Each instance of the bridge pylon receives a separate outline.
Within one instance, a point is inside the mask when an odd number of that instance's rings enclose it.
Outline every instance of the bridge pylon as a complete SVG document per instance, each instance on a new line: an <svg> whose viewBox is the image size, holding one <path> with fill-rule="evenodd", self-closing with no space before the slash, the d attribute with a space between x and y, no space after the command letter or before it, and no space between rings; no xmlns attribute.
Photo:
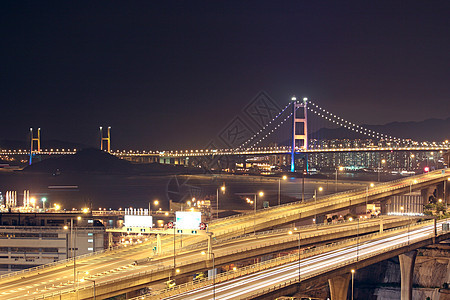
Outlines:
<svg viewBox="0 0 450 300"><path fill-rule="evenodd" d="M107 135L108 136L104 137L103 132L103 128L101 127L99 127L100 133L100 149L103 150L104 150L104 142L106 142L107 146L107 151L110 152L111 150L111 146L110 148L111 142L111 136L110 131L111 127L109 126L108 125L107 131Z"/></svg>
<svg viewBox="0 0 450 300"><path fill-rule="evenodd" d="M34 152L40 152L41 150L41 146L40 148L41 143L40 130L40 128L37 129L37 136L35 137L33 133L33 128L30 128L30 152L29 165L33 164L32 163L32 157ZM37 144L37 151L34 147L34 142L38 143Z"/></svg>
<svg viewBox="0 0 450 300"><path fill-rule="evenodd" d="M293 106L292 121L293 119L292 128L292 134L291 157L291 172L295 172L295 154L296 150L308 150L308 141L307 118L307 98L303 98L301 102L297 101L297 99L294 95L291 99L293 102Z"/></svg>

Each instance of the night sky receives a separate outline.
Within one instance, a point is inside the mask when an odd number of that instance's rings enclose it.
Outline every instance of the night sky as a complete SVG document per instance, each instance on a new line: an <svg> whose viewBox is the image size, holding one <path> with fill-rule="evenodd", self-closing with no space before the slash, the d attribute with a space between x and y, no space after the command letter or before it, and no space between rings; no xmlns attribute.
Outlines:
<svg viewBox="0 0 450 300"><path fill-rule="evenodd" d="M0 139L25 140L30 127L42 127L42 139L53 139L96 145L99 126L112 126L112 148L150 150L203 148L261 91L265 91L282 108L292 95L305 96L331 111L357 123L380 124L396 121L408 121L450 117L450 1L425 1L62 1L1 1L0 8Z"/></svg>

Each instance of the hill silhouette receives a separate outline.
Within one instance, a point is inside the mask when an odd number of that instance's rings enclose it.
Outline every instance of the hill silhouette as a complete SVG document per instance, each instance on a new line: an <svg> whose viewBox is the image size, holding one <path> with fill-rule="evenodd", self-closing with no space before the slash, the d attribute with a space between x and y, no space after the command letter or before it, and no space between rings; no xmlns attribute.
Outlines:
<svg viewBox="0 0 450 300"><path fill-rule="evenodd" d="M92 173L115 174L172 174L189 173L193 172L198 173L202 171L198 168L192 169L181 166L164 165L159 163L143 164L135 164L119 158L99 149L90 148L78 151L76 154L51 158L38 162L24 168L23 172L40 172L56 174L63 173Z"/></svg>

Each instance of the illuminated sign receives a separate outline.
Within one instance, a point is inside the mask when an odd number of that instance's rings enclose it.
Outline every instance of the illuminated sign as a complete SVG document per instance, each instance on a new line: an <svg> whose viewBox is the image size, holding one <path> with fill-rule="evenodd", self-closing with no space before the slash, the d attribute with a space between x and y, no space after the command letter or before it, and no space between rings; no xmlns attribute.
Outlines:
<svg viewBox="0 0 450 300"><path fill-rule="evenodd" d="M180 212L182 211L177 211L176 214L176 228L179 229L199 229L201 221L201 212L190 212L186 211Z"/></svg>
<svg viewBox="0 0 450 300"><path fill-rule="evenodd" d="M153 224L152 216L142 215L125 215L124 218L124 226L129 227L147 227L152 228Z"/></svg>

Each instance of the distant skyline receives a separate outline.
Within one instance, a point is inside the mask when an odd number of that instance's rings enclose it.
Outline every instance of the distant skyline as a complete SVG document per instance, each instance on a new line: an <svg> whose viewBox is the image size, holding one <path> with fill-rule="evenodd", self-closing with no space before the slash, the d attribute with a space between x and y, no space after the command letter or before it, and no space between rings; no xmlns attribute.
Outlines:
<svg viewBox="0 0 450 300"><path fill-rule="evenodd" d="M165 1L161 2L139 1L126 2L92 1L59 2L41 1L3 1L0 5L1 58L0 87L1 110L0 121L0 139L25 140L30 127L42 127L43 139L54 139L97 146L98 126L112 126L113 149L158 149L200 148L209 143L263 90L282 108L288 103L292 95L307 97L330 111L356 123L377 125L398 121L419 121L431 118L445 119L449 117L450 79L450 1L282 1Z"/></svg>

